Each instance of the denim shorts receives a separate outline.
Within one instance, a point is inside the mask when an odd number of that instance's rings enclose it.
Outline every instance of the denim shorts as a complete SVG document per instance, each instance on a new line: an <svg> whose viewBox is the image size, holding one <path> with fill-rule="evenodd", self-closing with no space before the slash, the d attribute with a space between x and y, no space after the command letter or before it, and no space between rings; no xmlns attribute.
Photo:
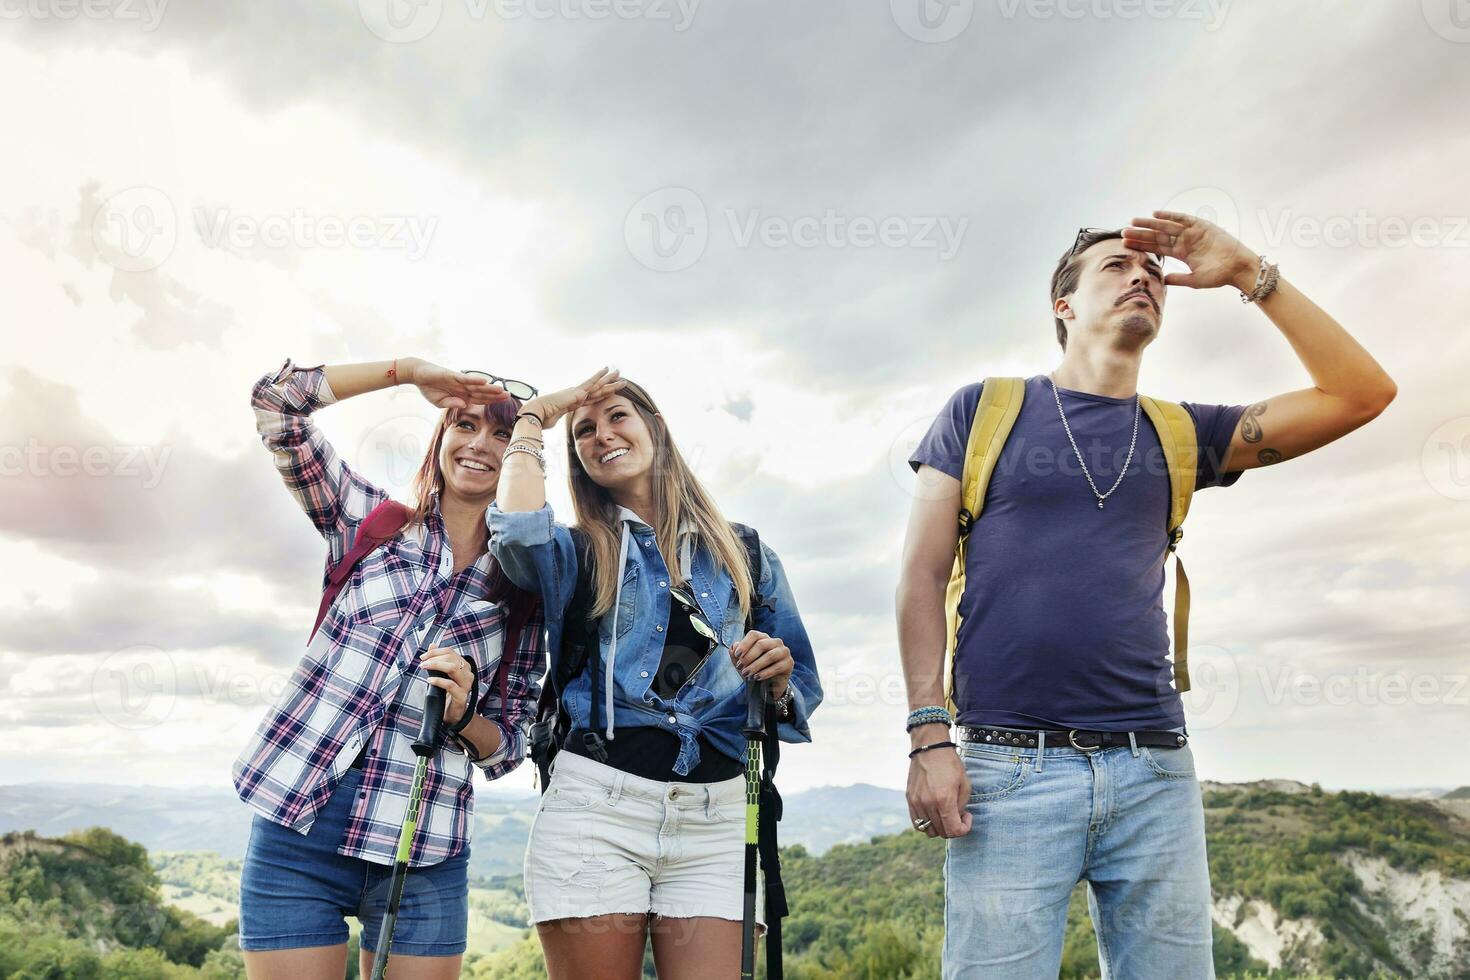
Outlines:
<svg viewBox="0 0 1470 980"><path fill-rule="evenodd" d="M564 751L554 759L553 774L534 818L524 860L524 887L532 923L622 913L675 918L708 917L739 921L743 918L745 830L745 776L712 783L661 782L635 776L599 762ZM763 927L763 884L757 876L757 922Z"/></svg>
<svg viewBox="0 0 1470 980"><path fill-rule="evenodd" d="M343 778L305 836L255 815L245 856L241 880L240 947L246 951L264 951L345 944L350 936L345 917L356 916L362 923L361 948L375 952L390 893L392 867L337 853L361 778L361 770L351 768ZM408 956L452 956L465 952L467 931L469 848L436 865L408 870L390 952Z"/></svg>

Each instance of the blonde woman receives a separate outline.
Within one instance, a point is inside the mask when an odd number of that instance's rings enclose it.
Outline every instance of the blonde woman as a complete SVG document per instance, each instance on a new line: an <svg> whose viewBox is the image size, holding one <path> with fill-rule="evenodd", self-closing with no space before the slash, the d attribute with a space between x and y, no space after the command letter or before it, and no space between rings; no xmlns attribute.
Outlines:
<svg viewBox="0 0 1470 980"><path fill-rule="evenodd" d="M414 357L388 362L297 368L291 361L256 382L251 396L259 433L291 495L326 541L329 569L336 569L364 530L362 524L389 495L349 467L312 422L314 412L343 400L406 382L442 411L413 486L414 498L403 527L360 560L326 609L283 693L234 764L233 781L242 800L256 812L241 877L240 942L250 980L340 980L345 969L350 914L363 922L360 967L366 977L379 938L395 852L416 760L408 745L418 732L428 683L445 689L446 740L428 768L392 950L393 980L446 980L458 976L466 939L469 842L473 811L472 766L497 779L520 764L546 656L538 597L511 585L488 554L484 513L495 496L518 402L509 393L533 394L531 387L482 374L455 372ZM434 628L438 645L421 649Z"/></svg>
<svg viewBox="0 0 1470 980"><path fill-rule="evenodd" d="M739 976L742 915L746 680L762 681L779 712L779 738L789 742L810 741L809 718L822 696L810 642L776 552L761 544L754 578L742 528L731 526L686 463L652 397L640 386L603 370L580 386L529 400L517 420L496 502L488 512L492 551L514 582L543 596L554 669L567 656L586 655L587 664L560 692L571 730L562 744L528 840L524 878L528 905L541 939L551 980L638 978L650 929L658 975L669 980L705 980ZM542 432L568 416L566 441L577 528L556 523L545 497Z"/></svg>

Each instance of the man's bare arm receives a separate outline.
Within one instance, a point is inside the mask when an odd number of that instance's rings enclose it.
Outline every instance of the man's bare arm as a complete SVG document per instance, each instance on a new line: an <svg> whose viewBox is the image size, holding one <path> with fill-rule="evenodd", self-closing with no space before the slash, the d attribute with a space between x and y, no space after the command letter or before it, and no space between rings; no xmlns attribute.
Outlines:
<svg viewBox="0 0 1470 980"><path fill-rule="evenodd" d="M1315 387L1285 393L1251 404L1241 417L1220 470L1226 472L1263 466L1298 457L1337 440L1381 414L1398 392L1395 384L1375 359L1334 319L1283 278L1273 293L1260 303L1261 309L1282 332L1315 383Z"/></svg>
<svg viewBox="0 0 1470 980"><path fill-rule="evenodd" d="M944 704L944 655L947 642L945 598L957 544L961 488L960 481L927 465L919 469L904 548L896 600L900 653L910 708ZM914 755L910 765L907 794L911 818L931 821L926 831L930 836L957 837L969 832L972 819L966 808L971 787L959 756L951 749L938 749ZM913 747L947 740L950 734L945 725L933 724L916 727L910 736Z"/></svg>

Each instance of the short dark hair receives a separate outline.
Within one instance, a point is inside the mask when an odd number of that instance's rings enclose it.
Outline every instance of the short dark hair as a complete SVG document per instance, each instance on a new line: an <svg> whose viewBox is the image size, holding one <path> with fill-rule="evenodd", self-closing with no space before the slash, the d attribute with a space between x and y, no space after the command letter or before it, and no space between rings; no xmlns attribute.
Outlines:
<svg viewBox="0 0 1470 980"><path fill-rule="evenodd" d="M1053 307L1056 299L1074 292L1080 278L1080 255L1098 242L1123 238L1123 229L1109 230L1088 228L1080 231L1071 249L1060 258L1051 279L1051 296ZM1054 316L1058 340L1065 353L1068 334L1064 321ZM1154 253L1161 270L1165 259L1162 254Z"/></svg>
<svg viewBox="0 0 1470 980"><path fill-rule="evenodd" d="M1081 232L1071 248L1061 256L1051 278L1050 294L1053 307L1057 299L1076 291L1080 277L1080 255L1097 242L1123 238L1122 229L1101 231L1093 230ZM1054 316L1058 341L1065 353L1068 334L1065 322Z"/></svg>

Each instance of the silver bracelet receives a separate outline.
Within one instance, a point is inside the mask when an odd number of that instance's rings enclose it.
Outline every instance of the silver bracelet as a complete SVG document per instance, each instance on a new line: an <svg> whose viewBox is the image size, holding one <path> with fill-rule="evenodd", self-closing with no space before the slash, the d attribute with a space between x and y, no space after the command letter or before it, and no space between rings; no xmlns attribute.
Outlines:
<svg viewBox="0 0 1470 980"><path fill-rule="evenodd" d="M1275 291L1279 278L1278 266L1274 264L1269 264L1266 257L1262 255L1256 283L1252 291L1248 294L1243 292L1240 300L1245 304L1261 302Z"/></svg>
<svg viewBox="0 0 1470 980"><path fill-rule="evenodd" d="M543 473L545 472L545 458L543 452L526 443L517 443L510 446L504 451L502 459L516 453L521 453L529 455L536 459L538 465Z"/></svg>

